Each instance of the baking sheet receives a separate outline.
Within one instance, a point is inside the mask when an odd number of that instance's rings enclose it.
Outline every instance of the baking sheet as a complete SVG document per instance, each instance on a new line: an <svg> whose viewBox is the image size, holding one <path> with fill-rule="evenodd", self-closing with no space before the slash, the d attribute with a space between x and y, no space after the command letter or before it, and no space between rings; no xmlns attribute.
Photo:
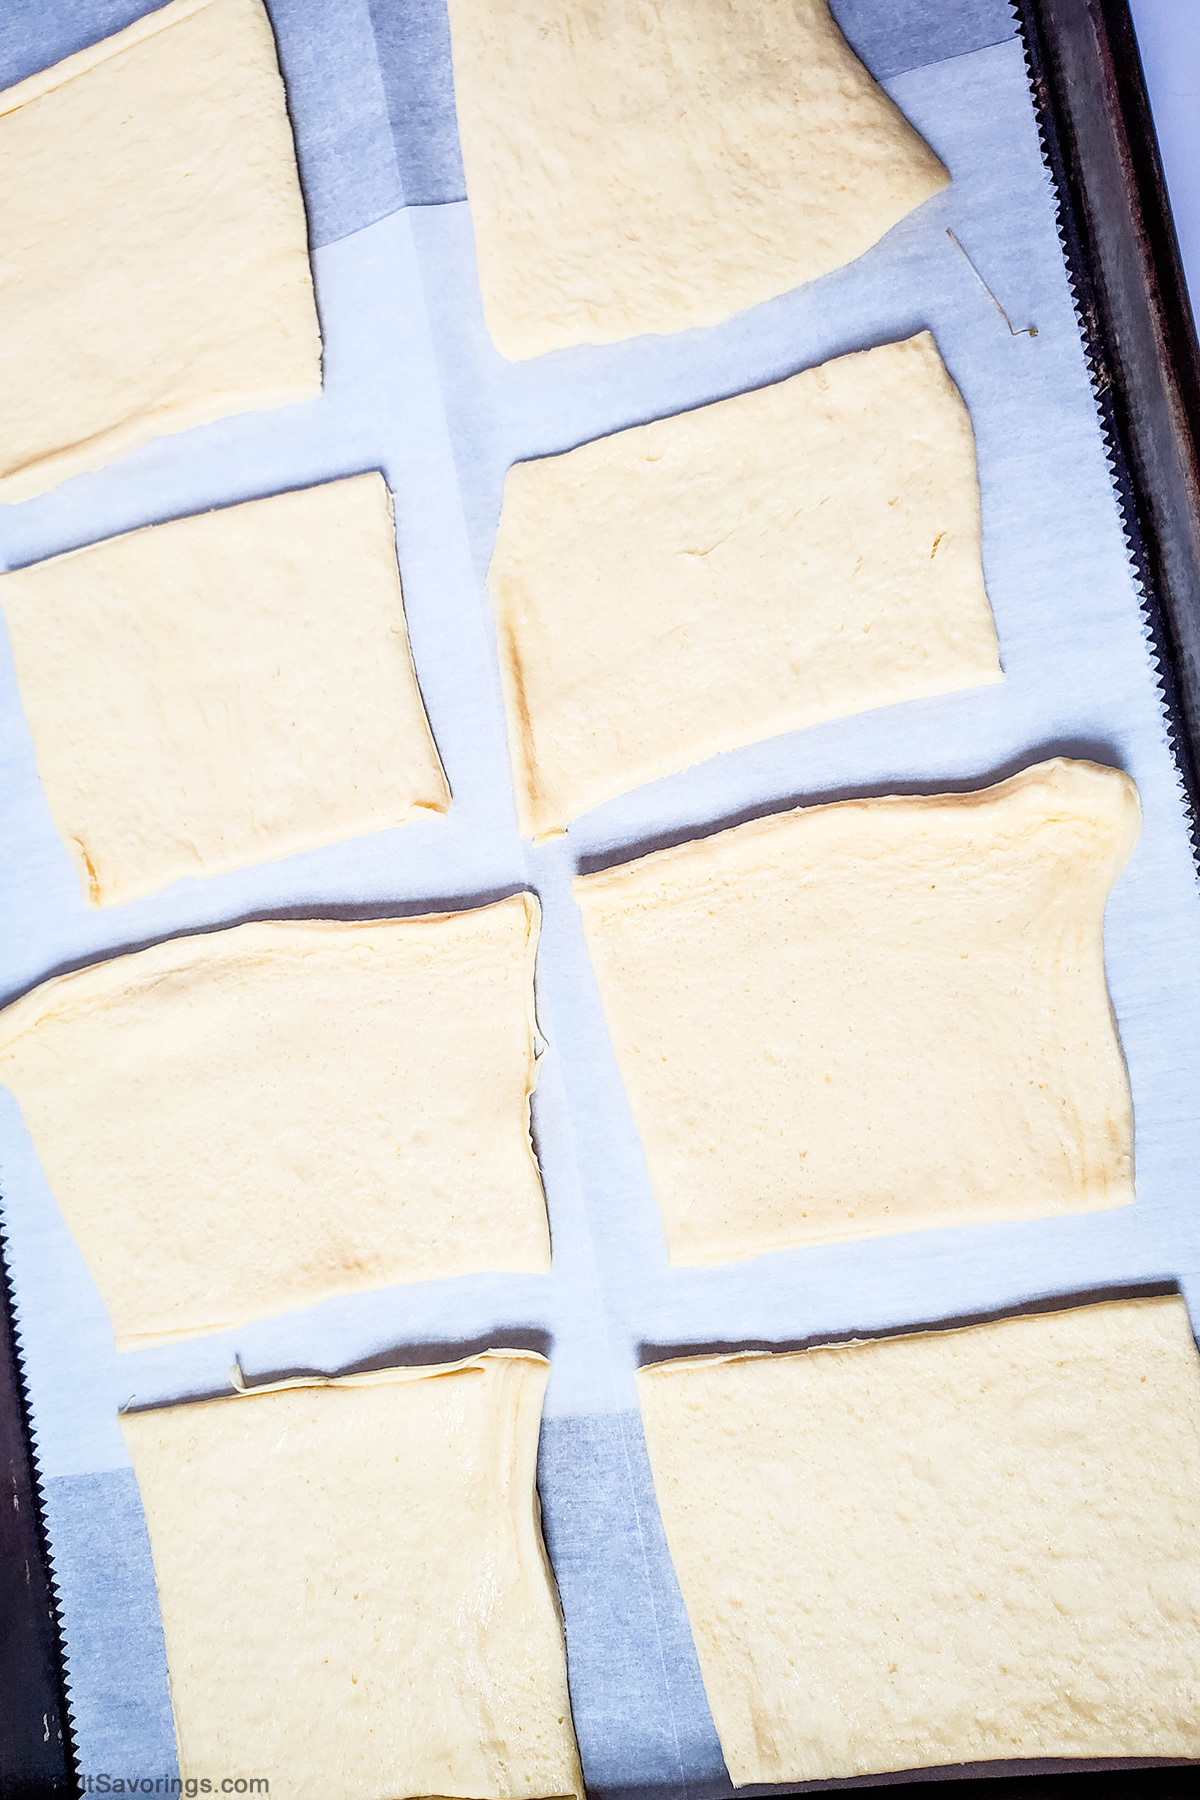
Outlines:
<svg viewBox="0 0 1200 1800"><path fill-rule="evenodd" d="M51 973L177 933L263 916L379 916L469 902L532 885L545 907L537 999L548 1048L533 1112L556 1252L550 1276L426 1283L336 1302L203 1340L117 1357L100 1302L40 1175L11 1097L0 1092L0 1186L67 1642L72 1709L82 1771L160 1775L175 1765L150 1558L131 1472L114 1418L117 1405L223 1390L235 1353L249 1377L447 1355L480 1343L529 1344L554 1358L540 1462L544 1520L566 1612L576 1728L593 1792L713 1797L730 1792L655 1508L634 1401L633 1371L643 1346L784 1343L986 1313L1050 1296L1173 1281L1200 1306L1200 1235L1192 1173L1200 1164L1200 906L1185 817L1074 318L1019 45L1004 0L848 0L839 10L851 38L951 169L955 183L849 268L713 329L505 364L483 332L455 137L442 0L277 0L272 7L300 147L326 353L326 389L320 400L183 433L0 515L0 566L11 567L141 524L369 468L382 468L393 490L413 655L456 800L451 814L98 912L85 909L40 795L6 645L0 652L0 997L10 998ZM772 1255L726 1269L669 1271L644 1162L615 1067L569 888L572 872L779 806L852 794L974 786L1053 753L1090 755L1128 767L1141 787L1146 829L1108 909L1108 975L1135 1092L1139 1200L1133 1208L1088 1217L943 1231ZM970 407L978 440L987 574L1007 678L1004 686L891 708L739 750L595 810L563 839L532 849L516 837L484 576L508 463L752 386L929 326ZM1 81L15 80L145 11L135 0L23 0L12 18ZM951 227L1018 327L1036 323L1037 337L1012 335L946 229Z"/></svg>

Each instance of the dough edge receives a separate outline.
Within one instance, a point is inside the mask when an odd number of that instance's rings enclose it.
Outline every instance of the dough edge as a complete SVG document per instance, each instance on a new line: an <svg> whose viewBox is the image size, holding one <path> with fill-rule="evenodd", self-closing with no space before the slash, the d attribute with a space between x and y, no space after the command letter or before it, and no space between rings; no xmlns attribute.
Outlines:
<svg viewBox="0 0 1200 1800"><path fill-rule="evenodd" d="M323 391L322 344L307 239L307 215L297 167L296 189L304 230L307 272L305 277L312 309L316 375L309 380L249 393L228 392L225 398L200 407L166 406L124 420L82 441L62 448L0 476L0 504L16 504L50 491L76 475L96 471L146 442L232 417L319 397ZM0 92L0 118L64 86L130 49L187 21L213 4L213 0L171 0L126 26ZM273 27L264 11L289 134L294 138Z"/></svg>

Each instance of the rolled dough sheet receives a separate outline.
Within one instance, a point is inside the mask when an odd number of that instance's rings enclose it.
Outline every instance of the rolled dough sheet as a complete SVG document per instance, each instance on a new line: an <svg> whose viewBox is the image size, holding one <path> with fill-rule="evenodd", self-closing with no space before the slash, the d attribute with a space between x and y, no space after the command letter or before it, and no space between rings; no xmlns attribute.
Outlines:
<svg viewBox="0 0 1200 1800"><path fill-rule="evenodd" d="M678 1360L639 1371L640 1403L655 1487L723 1753L734 1784L795 1782L1002 1758L1200 1757L1200 1370L1184 1301L1173 1295L803 1352Z"/></svg>
<svg viewBox="0 0 1200 1800"><path fill-rule="evenodd" d="M493 1350L466 1362L283 1385L238 1396L122 1416L145 1510L159 1592L182 1778L233 1771L268 1778L274 1800L395 1800L434 1795L510 1800L584 1794L569 1707L561 1616L538 1522L535 1469L547 1363L535 1354Z"/></svg>
<svg viewBox="0 0 1200 1800"><path fill-rule="evenodd" d="M270 921L177 939L51 980L0 1013L0 1077L15 1093L48 1182L109 1310L118 1348L129 1349L212 1331L335 1296L406 1282L487 1271L540 1272L549 1268L548 1228L540 1179L529 1136L529 1095L536 1081L533 976L539 912L533 896L523 894L471 912L372 922Z"/></svg>
<svg viewBox="0 0 1200 1800"><path fill-rule="evenodd" d="M1085 762L1053 760L978 793L857 800L777 814L575 881L588 943L629 1101L639 1128L673 1263L714 1263L811 1242L1116 1207L1133 1200L1131 1099L1104 980L1103 919L1106 898L1137 837L1141 817L1135 786L1125 774Z"/></svg>
<svg viewBox="0 0 1200 1800"><path fill-rule="evenodd" d="M562 347L707 326L849 263L950 180L946 170L854 56L822 0L677 0L667 7L631 0L449 0L456 103L485 320L500 352L521 359Z"/></svg>
<svg viewBox="0 0 1200 1800"><path fill-rule="evenodd" d="M103 905L130 900L186 875L207 875L403 823L419 809L445 813L451 799L417 686L405 624L390 496L381 475L372 473L146 528L0 577L0 595L44 793L88 900Z"/></svg>
<svg viewBox="0 0 1200 1800"><path fill-rule="evenodd" d="M272 30L261 0L175 0L120 32L0 94L0 300L0 501L23 501L82 471L98 468L148 439L241 412L309 398L321 391L321 346L308 259L306 221Z"/></svg>
<svg viewBox="0 0 1200 1800"><path fill-rule="evenodd" d="M927 331L907 341L840 358L770 386L510 469L489 583L496 620L521 830L530 835L549 833L601 801L725 750L846 713L1003 679L981 564L979 496L971 421Z"/></svg>

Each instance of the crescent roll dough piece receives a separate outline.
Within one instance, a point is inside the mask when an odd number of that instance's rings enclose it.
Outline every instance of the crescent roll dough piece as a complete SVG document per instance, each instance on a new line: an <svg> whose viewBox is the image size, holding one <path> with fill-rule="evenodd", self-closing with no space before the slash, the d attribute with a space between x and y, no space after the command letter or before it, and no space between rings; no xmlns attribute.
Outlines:
<svg viewBox="0 0 1200 1800"><path fill-rule="evenodd" d="M270 23L260 0L175 0L116 34L0 94L0 415L0 501L19 501L108 462L150 438L241 412L314 397L321 391L321 349L292 136Z"/></svg>
<svg viewBox="0 0 1200 1800"><path fill-rule="evenodd" d="M734 1783L787 1783L1001 1758L1200 1757L1200 1368L1184 1301L1173 1295L803 1352L678 1360L639 1372L641 1409L656 1492L725 1760Z"/></svg>
<svg viewBox="0 0 1200 1800"><path fill-rule="evenodd" d="M843 357L787 380L510 469L488 583L496 617L520 826L528 836L549 833L600 802L725 750L841 715L1003 679L981 565L980 508L971 421L928 332L909 341Z"/></svg>
<svg viewBox="0 0 1200 1800"><path fill-rule="evenodd" d="M943 166L854 56L822 0L585 0L449 0L456 103L485 320L500 352L521 359L565 346L710 325L852 261L950 180Z"/></svg>
<svg viewBox="0 0 1200 1800"><path fill-rule="evenodd" d="M18 681L49 809L74 862L85 898L101 905L127 901L186 875L204 876L403 823L419 809L445 813L451 799L422 703L409 649L389 493L381 475L372 473L139 530L0 577L0 598L13 647Z"/></svg>
<svg viewBox="0 0 1200 1800"><path fill-rule="evenodd" d="M233 1397L124 1415L120 1420L141 1490L157 1578L182 1778L229 1770L265 1777L276 1800L377 1800L446 1794L508 1800L584 1794L570 1711L561 1616L538 1522L535 1469L547 1363L533 1354L494 1350L461 1363L290 1383Z"/></svg>
<svg viewBox="0 0 1200 1800"><path fill-rule="evenodd" d="M1102 928L1106 897L1140 830L1136 787L1120 771L1056 759L978 793L850 801L775 815L575 881L576 894L625 1086L639 1128L673 1263L714 1263L811 1242L1122 1206L1132 1200L1132 1102L1105 986Z"/></svg>
<svg viewBox="0 0 1200 1800"><path fill-rule="evenodd" d="M412 1281L487 1271L545 1271L549 1266L548 1230L539 1173L530 1142L528 1097L536 1081L533 973L539 914L534 897L522 894L476 911L378 922L270 921L177 939L51 980L0 1014L0 1077L15 1093L48 1181L108 1308L119 1349L188 1337L344 1294Z"/></svg>

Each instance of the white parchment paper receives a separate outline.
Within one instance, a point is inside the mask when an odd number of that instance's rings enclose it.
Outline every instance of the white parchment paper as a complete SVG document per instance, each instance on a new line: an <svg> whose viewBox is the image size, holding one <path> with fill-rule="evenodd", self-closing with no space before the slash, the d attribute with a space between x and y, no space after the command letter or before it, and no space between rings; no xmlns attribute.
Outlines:
<svg viewBox="0 0 1200 1800"><path fill-rule="evenodd" d="M461 904L531 885L545 908L537 997L548 1044L533 1114L556 1251L551 1275L417 1284L319 1306L211 1338L118 1358L101 1304L31 1153L14 1101L0 1092L0 1188L68 1650L73 1716L84 1771L155 1775L175 1766L163 1654L144 1524L114 1413L119 1405L224 1390L235 1353L249 1377L448 1355L481 1343L534 1345L553 1357L540 1469L545 1526L564 1601L576 1726L593 1791L714 1796L730 1792L653 1500L635 1406L633 1371L647 1348L790 1342L987 1313L1055 1296L1174 1281L1200 1306L1200 904L1182 800L1077 330L1023 66L1004 0L851 0L841 9L851 36L953 172L954 184L851 267L711 330L506 364L483 332L448 84L443 9L431 0L281 0L272 8L300 147L326 353L326 390L318 401L232 420L154 443L102 471L0 514L0 567L14 567L135 526L368 468L382 468L395 495L399 552L417 672L455 796L451 814L104 910L85 909L42 800L6 645L0 652L0 998L11 998L54 972L178 933L264 916L384 915ZM784 805L854 794L976 786L1051 753L1085 754L1129 768L1142 792L1145 832L1107 914L1107 968L1137 1106L1137 1204L1114 1214L951 1230L772 1255L726 1269L669 1271L644 1162L614 1061L569 888L574 871ZM903 336L931 327L975 422L983 499L986 569L1007 679L1003 686L883 710L736 751L596 809L559 841L530 849L516 833L484 577L508 464L773 380L837 354ZM135 16L137 0L39 6L21 2L16 78ZM1037 337L1013 336L946 231L951 227L1018 327L1036 323Z"/></svg>

